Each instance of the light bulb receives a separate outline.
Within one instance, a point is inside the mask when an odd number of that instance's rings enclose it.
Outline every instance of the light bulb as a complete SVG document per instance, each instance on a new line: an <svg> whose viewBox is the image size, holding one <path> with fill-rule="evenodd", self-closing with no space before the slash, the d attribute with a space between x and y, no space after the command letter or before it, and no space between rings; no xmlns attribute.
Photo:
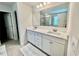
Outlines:
<svg viewBox="0 0 79 59"><path fill-rule="evenodd" d="M36 8L39 8L41 6L37 5Z"/></svg>
<svg viewBox="0 0 79 59"><path fill-rule="evenodd" d="M41 5L40 3L40 7L43 7L42 3Z"/></svg>
<svg viewBox="0 0 79 59"><path fill-rule="evenodd" d="M44 2L43 1L43 5L46 5L48 3Z"/></svg>

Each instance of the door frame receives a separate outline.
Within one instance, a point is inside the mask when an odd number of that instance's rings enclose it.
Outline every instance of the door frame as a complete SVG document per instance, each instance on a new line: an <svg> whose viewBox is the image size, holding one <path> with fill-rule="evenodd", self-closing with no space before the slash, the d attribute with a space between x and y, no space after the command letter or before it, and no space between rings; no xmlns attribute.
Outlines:
<svg viewBox="0 0 79 59"><path fill-rule="evenodd" d="M17 33L19 44L20 42L20 38L19 31L18 20L17 15L17 11L15 9L14 13L16 25Z"/></svg>

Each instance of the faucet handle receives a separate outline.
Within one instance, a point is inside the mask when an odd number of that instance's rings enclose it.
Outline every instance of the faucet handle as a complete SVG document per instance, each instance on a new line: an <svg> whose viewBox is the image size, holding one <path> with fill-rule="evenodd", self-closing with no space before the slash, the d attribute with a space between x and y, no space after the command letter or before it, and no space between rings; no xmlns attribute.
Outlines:
<svg viewBox="0 0 79 59"><path fill-rule="evenodd" d="M53 29L54 32L57 32L57 29Z"/></svg>

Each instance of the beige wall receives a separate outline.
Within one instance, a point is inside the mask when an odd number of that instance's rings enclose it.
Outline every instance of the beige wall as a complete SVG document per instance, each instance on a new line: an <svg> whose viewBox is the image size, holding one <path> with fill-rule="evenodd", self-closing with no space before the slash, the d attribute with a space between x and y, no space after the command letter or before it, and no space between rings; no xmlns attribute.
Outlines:
<svg viewBox="0 0 79 59"><path fill-rule="evenodd" d="M32 12L32 16L33 20L32 18L33 22L34 27L36 24L36 26L40 26L40 11L37 11L33 10Z"/></svg>
<svg viewBox="0 0 79 59"><path fill-rule="evenodd" d="M27 27L32 25L32 8L24 3L17 3L17 13L18 17L17 15L18 19L19 30L20 36L20 41L21 45L22 45L26 44L27 40L26 37L25 33L26 35L26 29Z"/></svg>
<svg viewBox="0 0 79 59"><path fill-rule="evenodd" d="M70 6L69 19L67 20L69 20L68 24L69 28L68 27L69 32L69 36L68 49L68 55L75 55L79 55L78 47L79 47L79 26L78 28L79 24L79 3L78 3L74 2L76 3L71 3ZM77 54L77 53L78 53L78 54Z"/></svg>

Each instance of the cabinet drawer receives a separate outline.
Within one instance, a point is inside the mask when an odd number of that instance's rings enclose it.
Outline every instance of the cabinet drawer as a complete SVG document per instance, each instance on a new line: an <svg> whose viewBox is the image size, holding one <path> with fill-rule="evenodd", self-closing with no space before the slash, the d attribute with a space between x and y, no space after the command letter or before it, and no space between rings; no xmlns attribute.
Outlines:
<svg viewBox="0 0 79 59"><path fill-rule="evenodd" d="M65 40L60 38L53 37L52 36L53 40L51 40L61 44L65 44L66 41Z"/></svg>
<svg viewBox="0 0 79 59"><path fill-rule="evenodd" d="M54 41L61 44L65 44L65 41L67 40L60 38L59 38L52 36L47 35L43 35L43 38L53 41Z"/></svg>

